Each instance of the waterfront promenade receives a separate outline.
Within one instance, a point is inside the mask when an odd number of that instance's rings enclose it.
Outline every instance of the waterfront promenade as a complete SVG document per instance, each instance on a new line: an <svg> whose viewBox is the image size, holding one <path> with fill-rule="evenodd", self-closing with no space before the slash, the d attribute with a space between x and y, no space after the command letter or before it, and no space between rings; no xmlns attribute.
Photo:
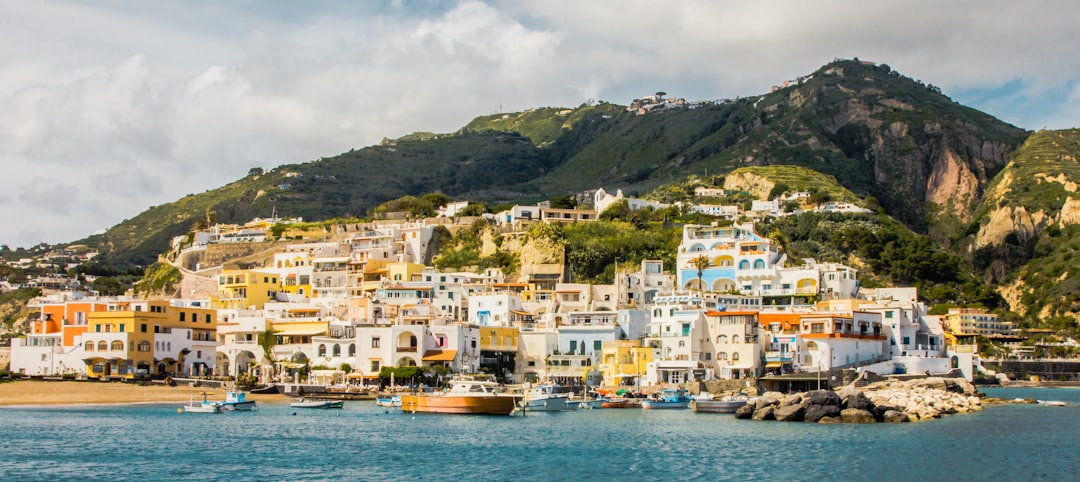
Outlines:
<svg viewBox="0 0 1080 482"><path fill-rule="evenodd" d="M0 384L0 406L22 406L45 405L180 402L187 402L193 398L201 399L203 392L208 393L211 400L225 399L225 390L205 387L178 386L172 387L160 384L142 385L130 383L75 381L15 381ZM287 399L284 395L269 394L258 394L249 396L253 400L270 402Z"/></svg>

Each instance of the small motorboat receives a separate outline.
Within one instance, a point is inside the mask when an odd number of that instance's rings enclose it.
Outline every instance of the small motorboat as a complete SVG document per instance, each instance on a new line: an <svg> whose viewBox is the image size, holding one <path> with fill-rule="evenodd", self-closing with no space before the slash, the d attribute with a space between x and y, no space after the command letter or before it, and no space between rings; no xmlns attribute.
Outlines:
<svg viewBox="0 0 1080 482"><path fill-rule="evenodd" d="M290 403L290 407L297 408L328 409L335 408L342 409L345 401L339 400L309 399L301 398L299 401Z"/></svg>
<svg viewBox="0 0 1080 482"><path fill-rule="evenodd" d="M400 395L395 395L391 397L380 397L376 398L376 405L384 407L401 407L402 404Z"/></svg>
<svg viewBox="0 0 1080 482"><path fill-rule="evenodd" d="M702 413L733 413L739 408L749 403L750 398L747 394L743 393L716 398L707 392L703 392L693 402L695 412Z"/></svg>

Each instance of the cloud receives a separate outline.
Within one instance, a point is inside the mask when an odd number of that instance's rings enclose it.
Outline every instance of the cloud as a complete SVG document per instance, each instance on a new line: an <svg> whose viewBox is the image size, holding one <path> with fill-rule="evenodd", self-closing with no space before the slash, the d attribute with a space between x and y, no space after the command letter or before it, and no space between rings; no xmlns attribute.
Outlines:
<svg viewBox="0 0 1080 482"><path fill-rule="evenodd" d="M17 197L0 198L0 214L11 226L0 242L72 241L156 205L231 182L257 166L266 168L328 156L415 131L450 132L479 115L544 106L575 106L590 98L622 103L658 89L693 100L755 95L786 79L807 73L836 57L858 57L886 63L905 74L939 86L954 98L1026 127L1067 127L1078 123L1080 59L1070 51L1080 43L1080 29L1072 28L1080 5L1045 2L743 2L687 1L666 5L644 0L515 2L335 2L301 6L210 2L160 3L40 1L0 3L0 16L16 18L0 34L0 101L0 163L11 186L60 186L74 201L43 196L33 189L19 187Z"/></svg>

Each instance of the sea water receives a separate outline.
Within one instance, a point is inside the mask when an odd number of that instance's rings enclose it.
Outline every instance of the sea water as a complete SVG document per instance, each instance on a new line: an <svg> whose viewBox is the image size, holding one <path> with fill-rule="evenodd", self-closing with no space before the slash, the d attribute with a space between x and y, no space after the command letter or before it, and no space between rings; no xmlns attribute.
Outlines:
<svg viewBox="0 0 1080 482"><path fill-rule="evenodd" d="M260 404L259 411L218 414L177 413L181 404L0 408L0 481L108 480L498 480L728 480L1080 480L1080 389L987 389L991 397L1065 400L1069 406L1021 405L989 406L981 412L948 416L940 420L907 424L828 425L737 420L725 414L696 414L689 410L602 409L555 413L537 412L518 417L412 414L376 406L370 401L348 401L344 410L293 409L286 404Z"/></svg>

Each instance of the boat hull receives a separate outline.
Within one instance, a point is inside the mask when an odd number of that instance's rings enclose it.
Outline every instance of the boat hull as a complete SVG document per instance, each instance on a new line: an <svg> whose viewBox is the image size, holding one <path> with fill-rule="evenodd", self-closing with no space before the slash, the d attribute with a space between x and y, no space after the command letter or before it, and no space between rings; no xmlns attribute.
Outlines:
<svg viewBox="0 0 1080 482"><path fill-rule="evenodd" d="M227 411L251 411L255 410L256 406L256 401L246 401L244 402L237 402L233 403L229 402L226 402L222 404L223 409Z"/></svg>
<svg viewBox="0 0 1080 482"><path fill-rule="evenodd" d="M290 404L290 407L297 408L324 409L343 408L344 402L342 401L334 401L326 400L324 401L315 401L295 402Z"/></svg>
<svg viewBox="0 0 1080 482"><path fill-rule="evenodd" d="M641 402L641 409L687 409L690 401L667 401L645 400Z"/></svg>
<svg viewBox="0 0 1080 482"><path fill-rule="evenodd" d="M223 413L223 408L219 405L189 405L183 407L184 412L189 413Z"/></svg>
<svg viewBox="0 0 1080 482"><path fill-rule="evenodd" d="M586 400L580 401L578 408L581 409L598 409L603 408L604 400L599 399L595 400Z"/></svg>
<svg viewBox="0 0 1080 482"><path fill-rule="evenodd" d="M521 407L528 411L562 411L573 407L568 407L567 398L565 397L553 397L541 399L524 401L520 402Z"/></svg>
<svg viewBox="0 0 1080 482"><path fill-rule="evenodd" d="M510 415L515 409L521 397L501 395L478 396L432 395L401 395L402 411L418 413L472 414Z"/></svg>
<svg viewBox="0 0 1080 482"><path fill-rule="evenodd" d="M748 400L698 400L694 402L694 411L700 413L733 413L743 406L747 404Z"/></svg>
<svg viewBox="0 0 1080 482"><path fill-rule="evenodd" d="M601 408L607 409L618 408L626 408L628 402L625 400L606 400L601 403Z"/></svg>

